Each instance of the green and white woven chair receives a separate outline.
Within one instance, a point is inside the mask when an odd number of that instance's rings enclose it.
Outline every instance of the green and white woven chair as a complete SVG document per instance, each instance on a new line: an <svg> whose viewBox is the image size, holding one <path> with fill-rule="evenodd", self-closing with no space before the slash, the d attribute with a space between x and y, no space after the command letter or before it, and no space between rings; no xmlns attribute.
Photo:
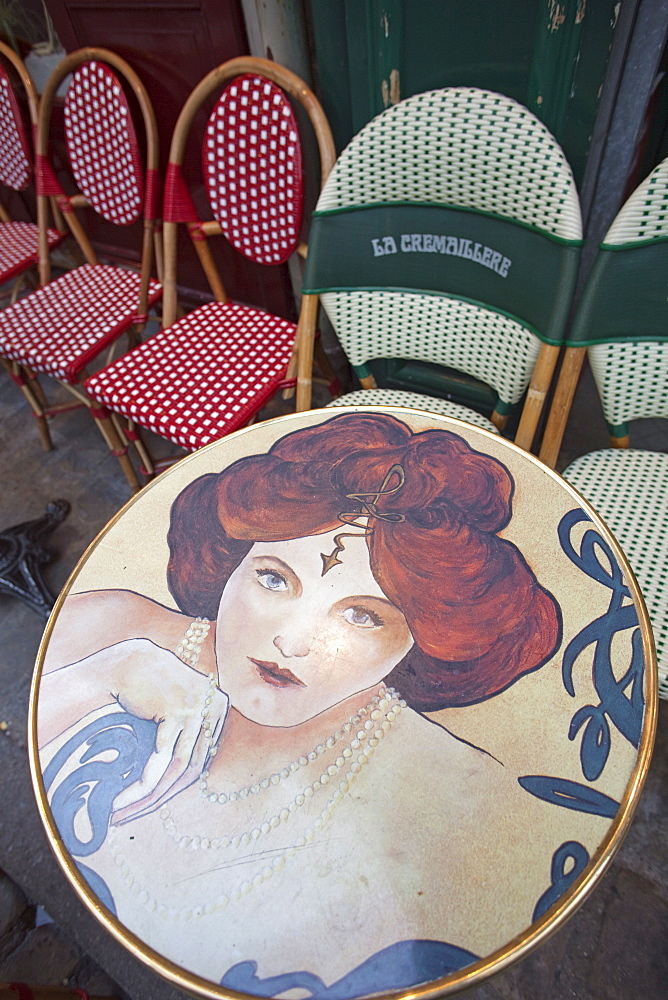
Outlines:
<svg viewBox="0 0 668 1000"><path fill-rule="evenodd" d="M629 421L644 418L668 418L668 303L665 284L668 273L668 158L636 189L619 212L602 243L568 339L567 363L562 367L545 433L546 443L540 457L553 458L558 451L582 360L587 352L613 446L579 457L564 470L563 476L585 496L604 518L625 552L642 590L652 624L657 650L660 696L668 699L668 454L630 448Z"/></svg>
<svg viewBox="0 0 668 1000"><path fill-rule="evenodd" d="M446 366L488 384L497 396L491 421L499 429L529 388L516 441L529 449L563 339L580 255L581 221L578 197L570 167L554 138L528 110L505 96L472 88L447 88L416 95L387 110L364 127L341 154L318 200L310 234L303 292L320 299L364 389L341 397L336 404L390 402L436 410L481 423L471 409L433 396L384 390L381 398L369 391L378 387L368 364L375 359L393 357ZM310 372L309 344L300 342L300 384L302 391ZM495 429L485 417L481 425Z"/></svg>

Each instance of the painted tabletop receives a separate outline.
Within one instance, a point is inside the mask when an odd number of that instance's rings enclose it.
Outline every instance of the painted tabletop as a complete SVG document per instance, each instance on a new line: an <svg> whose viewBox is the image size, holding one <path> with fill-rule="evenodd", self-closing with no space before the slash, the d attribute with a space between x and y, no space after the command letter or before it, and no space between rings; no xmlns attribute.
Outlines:
<svg viewBox="0 0 668 1000"><path fill-rule="evenodd" d="M519 959L568 918L606 870L631 821L649 762L656 720L655 659L646 611L623 554L598 515L560 477L508 441L456 420L402 408L352 407L296 414L250 427L185 458L135 496L91 544L58 599L39 652L31 695L30 748L34 789L52 848L75 890L113 936L165 978L196 995L352 998L387 993L435 996L454 994Z"/></svg>

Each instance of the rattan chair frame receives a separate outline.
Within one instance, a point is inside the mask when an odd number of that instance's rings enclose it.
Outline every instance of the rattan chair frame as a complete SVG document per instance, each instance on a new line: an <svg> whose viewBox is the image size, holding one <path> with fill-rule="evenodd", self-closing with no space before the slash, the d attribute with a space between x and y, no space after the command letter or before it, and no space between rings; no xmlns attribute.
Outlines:
<svg viewBox="0 0 668 1000"><path fill-rule="evenodd" d="M363 128L342 153L315 210L317 214L333 217L336 213L405 205L467 211L522 226L563 244L581 245L582 230L578 198L572 174L562 151L544 126L525 108L508 98L475 88L446 88L414 96L387 110ZM547 336L536 350L515 443L530 449L562 345ZM531 196L524 203L492 177L488 145L498 151L503 171L520 189L550 157L550 173L536 181ZM361 305L351 304L350 311L358 324L374 310L365 301L377 293L358 290L340 295L345 285L334 280L332 292L319 289L326 312L338 300L359 298ZM471 139L470 184L464 171L445 169L463 142ZM459 119L459 107L473 103L481 123L477 129ZM388 288L383 294L398 304L387 307L394 312L407 311L400 298L410 292ZM405 157L408 197L404 197L404 182L393 183L398 157ZM300 380L308 377L310 358L300 353ZM507 413L495 411L491 419L499 430L505 426ZM372 374L359 377L363 388L376 388ZM534 169L524 159L524 145L532 149ZM485 313L484 298L470 307L471 312ZM486 315L495 315L499 326L503 323L503 311L490 309ZM530 326L520 321L513 325L528 336ZM510 122L516 141L504 139ZM467 309L465 294L458 309ZM571 293L576 270L571 267ZM414 146L405 137L416 135ZM508 333L515 317L508 317ZM468 162L464 153L460 154L462 163ZM471 314L468 325L477 323ZM424 304L431 295L421 295ZM353 364L363 364L360 356ZM398 356L412 357L410 352Z"/></svg>
<svg viewBox="0 0 668 1000"><path fill-rule="evenodd" d="M43 412L46 400L35 373L5 358L0 358L0 361L10 377L22 392L35 416L42 445L45 450L49 450L52 446L48 424ZM38 123L39 97L33 81L23 61L11 47L0 41L0 56L13 67L21 83L27 103L32 134L32 145L34 146ZM16 302L32 271L38 263L31 258L25 260L25 265L18 274L14 277L8 299L10 305ZM48 205L58 237L53 242L54 246L66 236L67 230L63 217L54 199L50 199ZM0 201L0 224L14 221L5 207ZM35 223L36 242L38 249L40 244L37 225ZM51 220L47 214L47 232Z"/></svg>
<svg viewBox="0 0 668 1000"><path fill-rule="evenodd" d="M32 79L23 61L11 47L0 40L0 55L11 64L20 79L27 102L31 128L33 145L37 135L40 99ZM54 199L49 199L46 208L47 215L45 237L51 220L49 216L50 211L57 232L63 236L67 231L63 217L57 204ZM21 276L18 276L10 297L10 304L16 301L19 293ZM0 202L0 222L12 222L11 216L4 206ZM26 269L31 268L32 264L27 262ZM49 248L47 242L46 251L48 256Z"/></svg>
<svg viewBox="0 0 668 1000"><path fill-rule="evenodd" d="M601 249L631 247L656 239L665 240L668 236L668 226L665 209L665 193L668 176L668 159L664 159L632 193L621 207L609 228L601 245ZM556 465L582 368L588 353L601 374L599 385L603 386L603 370L607 363L605 356L609 349L606 345L567 344L564 353L538 457L553 469ZM644 414L641 410L609 421L610 425L621 424L626 420L645 415L656 416L657 412L651 401ZM629 448L629 434L610 432L610 445L614 448ZM572 326L578 323L577 315ZM633 330L629 330L631 342ZM582 304L586 300L583 293Z"/></svg>
<svg viewBox="0 0 668 1000"><path fill-rule="evenodd" d="M668 160L662 161L631 195L610 225L582 296L552 403L540 456L548 465L555 466L584 358L588 357L609 432L610 446L577 457L561 474L593 504L620 542L636 575L646 601L655 636L660 696L668 699L668 454L630 447L628 423L638 418L668 418L668 337L665 332L663 279L665 246L668 235ZM639 276L645 275L645 286Z"/></svg>
<svg viewBox="0 0 668 1000"><path fill-rule="evenodd" d="M97 59L119 71L132 90L137 99L142 117L146 142L146 172L157 172L159 159L159 140L156 116L146 88L134 69L121 57L109 50L101 47L86 47L66 56L50 75L40 101L37 132L37 158L47 159L51 120L54 103L59 87L68 75L84 63ZM87 262L94 264L99 262L84 228L73 209L88 206L88 201L82 193L58 201L72 233ZM142 280L138 311L145 313L147 309L147 297L154 246L155 219L144 219L141 265ZM38 219L40 227L40 281L43 285L50 280L50 260L46 243L46 219L49 198L38 192Z"/></svg>
<svg viewBox="0 0 668 1000"><path fill-rule="evenodd" d="M318 99L311 89L293 72L277 63L260 57L242 56L228 61L212 70L191 93L183 107L176 124L170 149L170 163L180 168L183 162L187 140L196 114L208 97L233 79L246 73L256 73L265 77L281 88L305 109L314 132L320 157L320 183L323 187L336 161L336 152L330 126ZM303 295L301 304L295 348L286 377L294 377L298 367L296 358L302 354L308 361L298 370L296 410L309 409L311 402L311 378L313 359L313 347L318 311L318 297ZM176 320L178 312L177 291L177 223L165 221L164 226L164 269L163 324L166 329ZM228 300L223 280L206 241L200 238L192 240L216 301L223 302ZM203 234L208 237L223 234L218 222L212 221L196 226L197 235ZM307 249L303 244L297 249L301 256L306 256ZM193 228L189 227L192 236Z"/></svg>
<svg viewBox="0 0 668 1000"><path fill-rule="evenodd" d="M51 265L47 233L50 204L55 201L87 264L95 265L99 262L85 227L75 210L89 208L89 201L83 193L53 196L45 193L45 184L39 173L49 162L49 139L54 105L58 90L63 81L80 66L96 60L115 70L134 95L139 106L145 141L145 162L143 166L145 178L157 178L159 155L159 139L156 116L146 88L136 72L122 57L104 47L85 47L65 57L51 73L43 92L38 111L36 150L38 182L37 207L39 234L39 286L47 285L51 279ZM130 486L136 490L139 486L139 481L128 455L129 442L119 421L108 420L99 414L95 402L89 398L81 384L90 372L83 368L76 384L56 379L75 400L76 404L86 406L108 446L119 461ZM156 220L153 212L147 216L144 212L140 257L140 282L136 313L140 317L147 317L153 253L159 261L162 256L156 248L157 237ZM21 387L39 421L72 408L71 403L48 406L43 398L29 397L29 386ZM129 346L134 346L145 323L143 319L135 322L127 331ZM106 359L111 360L112 345ZM151 197L147 189L145 198Z"/></svg>
<svg viewBox="0 0 668 1000"><path fill-rule="evenodd" d="M316 138L320 161L320 177L323 185L336 159L335 147L328 121L316 96L296 74L274 62L258 57L243 56L228 61L210 71L189 95L177 119L171 142L168 171L179 173L183 165L194 120L205 102L233 80L246 74L258 75L276 85L305 109ZM163 226L164 274L162 328L167 331L182 315L178 299L178 229L184 223L170 220L170 212L166 210ZM227 303L229 299L222 275L215 262L209 242L210 238L223 235L222 226L215 220L205 221L196 218L185 224L216 303ZM286 373L286 380L294 380L297 367L297 357L303 350L312 358L318 303L317 297L303 296L291 360ZM139 427L129 419L124 432L132 439L141 462L141 471L149 477L171 462L170 458L156 462L142 437ZM311 370L297 391L296 409L309 409L311 398ZM299 254L305 256L308 248L302 243L296 248Z"/></svg>
<svg viewBox="0 0 668 1000"><path fill-rule="evenodd" d="M274 62L259 57L243 56L228 61L212 70L195 88L188 97L177 120L171 142L169 160L171 165L182 167L188 138L195 116L206 99L233 79L246 73L257 73L279 86L305 109L315 133L320 157L321 186L324 184L335 162L336 154L330 127L320 104L315 95L296 74ZM165 265L163 303L164 326L169 326L176 320L178 307L177 292L177 237L178 223L165 221L163 225ZM193 241L216 301L225 302L228 298L222 278L206 242L200 239ZM208 237L223 234L220 226L215 220L199 225L198 230Z"/></svg>

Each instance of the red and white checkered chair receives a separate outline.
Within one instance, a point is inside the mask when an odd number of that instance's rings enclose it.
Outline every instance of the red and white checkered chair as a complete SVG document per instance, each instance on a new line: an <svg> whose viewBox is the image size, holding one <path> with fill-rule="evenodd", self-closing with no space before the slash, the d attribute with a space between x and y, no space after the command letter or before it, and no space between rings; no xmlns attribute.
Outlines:
<svg viewBox="0 0 668 1000"><path fill-rule="evenodd" d="M0 41L0 184L7 193L28 191L33 183L34 175L32 143L22 115L15 85L20 84L28 107L32 132L36 132L38 112L38 96L33 82L22 61L11 48ZM7 286L0 297L11 304L16 301L28 275L38 262L39 256L38 226L35 222L12 218L7 206L0 202L0 286ZM42 395L31 373L16 368L2 359L11 376L19 386L24 386L29 399ZM56 213L57 227L48 227L46 236L49 250L58 245L66 235L66 229L60 213ZM46 422L43 417L38 424L45 445L49 440Z"/></svg>
<svg viewBox="0 0 668 1000"><path fill-rule="evenodd" d="M162 329L146 342L87 379L86 391L101 406L129 421L147 475L156 467L134 427L145 428L191 452L246 424L286 381L286 372L296 370L295 346L298 325L259 309L230 302L212 256L209 237L222 234L241 255L266 266L282 264L300 247L303 193L301 143L290 96L306 109L318 142L322 183L334 163L335 153L329 125L316 98L298 77L271 61L244 56L221 65L205 77L188 98L175 127L165 188L164 230L165 282ZM176 320L177 225L187 226L215 299ZM202 104L216 94L217 99L206 126L201 152L202 178L213 218L202 222L181 171L192 123ZM299 337L313 337L315 316L310 306L300 314ZM188 166L195 162L197 152L188 153Z"/></svg>
<svg viewBox="0 0 668 1000"><path fill-rule="evenodd" d="M0 41L0 185L17 192L26 191L32 185L34 177L32 144L23 119L13 81L20 81L29 110L32 130L36 132L38 111L38 96L33 82L22 61L11 48ZM0 286L16 278L39 262L38 227L34 222L13 220L6 207L0 201ZM67 235L62 225L58 228L47 228L48 247L54 247ZM16 300L20 285L15 283L11 293L11 302Z"/></svg>
<svg viewBox="0 0 668 1000"><path fill-rule="evenodd" d="M15 371L28 370L54 377L81 403L86 404L112 450L117 454L130 484L136 489L138 481L127 454L127 443L118 427L99 417L95 406L82 388L89 364L126 332L133 346L152 306L161 297L161 285L151 277L154 227L158 208L158 139L155 115L142 83L127 62L106 49L86 48L67 56L51 75L44 90L39 112L36 163L40 241L40 288L0 312L0 355L12 362ZM138 271L99 263L83 224L75 209L91 208L109 222L124 228L136 222L139 263ZM87 262L51 281L46 239L49 199L56 200ZM61 180L48 155L48 141L54 98L64 78L72 74L65 100L64 123L71 179ZM124 88L135 94L139 106L146 153L146 167L142 166L137 135ZM45 407L38 402L37 416L43 418L65 407ZM76 186L75 195L65 195L64 184Z"/></svg>

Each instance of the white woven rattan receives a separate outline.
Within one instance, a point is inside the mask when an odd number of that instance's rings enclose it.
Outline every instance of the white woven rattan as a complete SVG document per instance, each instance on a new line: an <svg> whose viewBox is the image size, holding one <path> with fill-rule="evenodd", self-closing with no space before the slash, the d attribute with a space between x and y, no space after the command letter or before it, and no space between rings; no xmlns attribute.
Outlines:
<svg viewBox="0 0 668 1000"><path fill-rule="evenodd" d="M208 121L203 152L203 170L212 210L226 237L238 251L253 260L269 265L281 263L289 258L298 245L302 213L302 155L296 120L288 99L278 86L260 75L246 74L230 82L221 95Z"/></svg>
<svg viewBox="0 0 668 1000"><path fill-rule="evenodd" d="M563 474L591 503L604 519L619 542L637 579L645 600L653 629L657 652L660 697L668 698L668 454L648 452L634 449L607 449L582 456L569 465Z"/></svg>
<svg viewBox="0 0 668 1000"><path fill-rule="evenodd" d="M618 540L636 576L645 600L653 628L657 651L660 696L668 699L668 454L634 449L609 448L582 456L569 465L563 474L597 509ZM616 339L608 343L593 344L586 349L610 432L623 439L627 422L642 418L668 417L668 342L633 340L637 333L632 324L629 330L615 330ZM662 240L668 236L668 161L663 161L625 202L606 235L603 247L616 247ZM596 325L597 309L605 310L609 285L597 277L592 286L585 313L594 340L599 334ZM639 316L644 308L652 310L651 301L644 301L642 282L637 281L633 301ZM657 319L656 336L666 335L661 319Z"/></svg>
<svg viewBox="0 0 668 1000"><path fill-rule="evenodd" d="M0 222L0 282L4 282L29 266L37 263L39 255L38 246L38 228L35 224L21 221ZM49 246L56 246L61 240L63 236L53 229L48 228L47 235Z"/></svg>
<svg viewBox="0 0 668 1000"><path fill-rule="evenodd" d="M582 233L579 202L573 176L564 154L547 129L526 109L508 97L472 88L446 88L409 98L377 117L361 130L342 153L319 198L317 211L399 203L471 209L525 225L565 240L580 240ZM492 387L505 404L517 404L528 385L542 344L533 331L511 317L465 300L425 293L376 290L369 292L328 292L320 298L353 366L381 357L402 357L443 364L478 378Z"/></svg>
<svg viewBox="0 0 668 1000"><path fill-rule="evenodd" d="M629 197L608 230L603 245L615 246L668 237L668 160L663 160Z"/></svg>
<svg viewBox="0 0 668 1000"><path fill-rule="evenodd" d="M581 220L577 193L572 173L561 149L547 129L527 109L507 97L474 88L447 88L412 96L370 122L344 150L318 201L318 211L389 202L410 202L461 207L485 211L544 230L564 239L581 239Z"/></svg>
<svg viewBox="0 0 668 1000"><path fill-rule="evenodd" d="M530 379L540 348L540 340L523 326L510 318L461 300L420 293L355 291L323 294L321 300L353 365L360 365L374 357L402 357L446 365L468 373L492 386L506 403L513 404L520 399Z"/></svg>
<svg viewBox="0 0 668 1000"><path fill-rule="evenodd" d="M143 202L142 170L133 122L124 92L115 73L103 63L92 61L81 65L73 75L66 97L65 110L66 137L71 166L79 187L94 208L107 220L118 225L127 225L139 218Z"/></svg>
<svg viewBox="0 0 668 1000"><path fill-rule="evenodd" d="M0 64L0 182L16 190L24 190L32 180L32 167L28 143L16 100L12 87L4 67Z"/></svg>
<svg viewBox="0 0 668 1000"><path fill-rule="evenodd" d="M668 417L668 344L657 342L623 342L610 344L594 345L588 348L589 360L601 399L606 421L612 425L619 425L635 419L650 417Z"/></svg>
<svg viewBox="0 0 668 1000"><path fill-rule="evenodd" d="M358 405L401 406L435 413L459 419L494 433L500 433L492 422L480 414L468 408L447 400L422 394L399 390L377 389L367 389L351 392L332 401L326 406L330 407Z"/></svg>

